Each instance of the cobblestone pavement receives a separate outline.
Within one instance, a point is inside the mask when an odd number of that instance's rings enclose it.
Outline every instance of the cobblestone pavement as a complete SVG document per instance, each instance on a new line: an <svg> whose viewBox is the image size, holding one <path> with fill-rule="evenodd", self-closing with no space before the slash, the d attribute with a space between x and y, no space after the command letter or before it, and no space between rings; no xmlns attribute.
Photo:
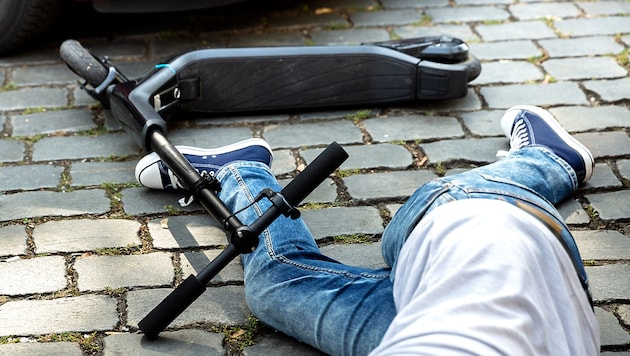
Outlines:
<svg viewBox="0 0 630 356"><path fill-rule="evenodd" d="M274 173L284 180L333 140L345 146L352 157L342 166L343 174L316 190L303 214L324 252L345 262L370 266L382 266L378 240L385 223L415 187L432 178L495 161L495 152L508 146L497 125L502 110L519 103L547 106L562 124L591 149L597 162L593 179L559 208L577 238L591 281L602 338L602 355L630 355L630 140L630 79L629 75L630 1L585 1L551 2L504 0L351 0L347 1L309 0L300 3L268 9L245 6L178 17L127 30L78 31L73 35L98 54L108 54L129 77L139 76L161 60L177 52L202 47L359 43L446 33L466 40L483 65L482 74L472 82L465 99L396 107L369 107L350 110L186 120L170 123L169 139L176 144L216 146L251 137L265 137L275 150ZM133 166L143 154L112 117L78 87L75 76L59 61L56 40L47 46L0 60L0 296L0 354L150 354L154 353L276 355L319 353L260 324L249 315L243 299L242 269L236 261L223 270L203 296L182 314L157 342L148 342L137 331L137 322L185 277L202 269L226 242L222 233L198 205L180 209L177 195L145 190L134 183Z"/></svg>

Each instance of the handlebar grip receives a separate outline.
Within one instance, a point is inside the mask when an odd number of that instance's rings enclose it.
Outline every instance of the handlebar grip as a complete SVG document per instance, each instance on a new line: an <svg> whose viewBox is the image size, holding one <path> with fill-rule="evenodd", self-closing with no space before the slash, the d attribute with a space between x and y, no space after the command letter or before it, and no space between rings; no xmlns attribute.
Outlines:
<svg viewBox="0 0 630 356"><path fill-rule="evenodd" d="M348 158L347 152L337 143L333 142L321 153L299 174L286 186L282 189L281 193L288 203L294 206L298 205L305 198L331 174L336 169Z"/></svg>
<svg viewBox="0 0 630 356"><path fill-rule="evenodd" d="M205 291L206 286L199 281L194 275L191 275L185 280L163 300L148 314L138 323L138 326L148 338L155 339L159 334L163 330L187 308Z"/></svg>

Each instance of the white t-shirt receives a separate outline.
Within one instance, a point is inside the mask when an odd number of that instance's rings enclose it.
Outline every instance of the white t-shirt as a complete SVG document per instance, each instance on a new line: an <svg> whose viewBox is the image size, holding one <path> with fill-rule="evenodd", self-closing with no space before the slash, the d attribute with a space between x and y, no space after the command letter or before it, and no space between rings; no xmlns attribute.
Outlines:
<svg viewBox="0 0 630 356"><path fill-rule="evenodd" d="M380 344L371 355L450 355L454 354L499 355L599 355L600 337L597 322L569 257L555 236L534 217L507 202L481 199L469 199L452 202L435 209L422 219L403 246L397 264L393 292L398 312Z"/></svg>

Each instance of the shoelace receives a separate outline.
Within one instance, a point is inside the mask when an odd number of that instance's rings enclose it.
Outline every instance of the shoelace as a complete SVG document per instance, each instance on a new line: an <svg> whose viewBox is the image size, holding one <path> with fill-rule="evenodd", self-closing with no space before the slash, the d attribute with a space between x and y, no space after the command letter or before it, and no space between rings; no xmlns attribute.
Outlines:
<svg viewBox="0 0 630 356"><path fill-rule="evenodd" d="M519 118L514 124L510 138L510 147L509 151L502 150L498 150L495 157L501 158L505 158L512 152L531 144L530 139L527 128L523 119Z"/></svg>
<svg viewBox="0 0 630 356"><path fill-rule="evenodd" d="M169 177L169 178L173 186L173 188L178 189L184 189L184 188L179 181L179 180L169 168L167 172Z"/></svg>
<svg viewBox="0 0 630 356"><path fill-rule="evenodd" d="M195 201L195 199L194 195L189 195L179 199L178 202L181 207L185 207L190 205L191 204ZM172 173L169 169L169 174L171 178L172 182L176 183L180 187L178 188L184 189L184 188L179 182L179 181L175 175L172 175ZM202 170L204 171L198 171L202 177L207 176L214 177L215 172L213 171L208 171Z"/></svg>
<svg viewBox="0 0 630 356"><path fill-rule="evenodd" d="M528 132L527 127L523 119L518 119L515 123L514 129L513 127L512 132L510 143L510 151L514 151L531 144L530 140L530 136Z"/></svg>

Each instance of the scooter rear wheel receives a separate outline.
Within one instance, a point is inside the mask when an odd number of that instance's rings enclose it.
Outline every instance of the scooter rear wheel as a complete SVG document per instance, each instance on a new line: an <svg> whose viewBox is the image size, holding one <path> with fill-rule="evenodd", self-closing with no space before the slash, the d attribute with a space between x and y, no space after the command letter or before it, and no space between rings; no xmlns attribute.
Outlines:
<svg viewBox="0 0 630 356"><path fill-rule="evenodd" d="M468 54L468 58L464 61L455 64L466 66L468 77L467 75L468 82L470 82L477 78L480 75L481 71L481 64L479 60L474 56L470 54Z"/></svg>
<svg viewBox="0 0 630 356"><path fill-rule="evenodd" d="M60 55L62 59L74 73L82 78L93 87L98 87L107 78L108 72L108 68L102 63L77 41L75 40L65 40L60 47Z"/></svg>

